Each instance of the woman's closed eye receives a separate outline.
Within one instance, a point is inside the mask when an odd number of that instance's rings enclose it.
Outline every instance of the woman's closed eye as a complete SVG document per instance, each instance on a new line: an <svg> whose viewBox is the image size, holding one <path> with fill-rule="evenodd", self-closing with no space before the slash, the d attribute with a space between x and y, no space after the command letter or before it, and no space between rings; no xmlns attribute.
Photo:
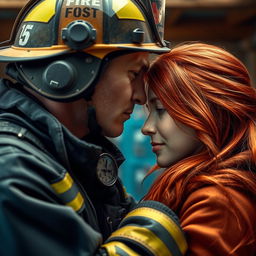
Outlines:
<svg viewBox="0 0 256 256"><path fill-rule="evenodd" d="M166 111L166 109L162 107L156 107L155 109L159 116L160 115L161 115L165 113Z"/></svg>
<svg viewBox="0 0 256 256"><path fill-rule="evenodd" d="M166 112L166 109L165 108L159 100L156 100L155 102L155 106L154 107L156 112L160 115Z"/></svg>

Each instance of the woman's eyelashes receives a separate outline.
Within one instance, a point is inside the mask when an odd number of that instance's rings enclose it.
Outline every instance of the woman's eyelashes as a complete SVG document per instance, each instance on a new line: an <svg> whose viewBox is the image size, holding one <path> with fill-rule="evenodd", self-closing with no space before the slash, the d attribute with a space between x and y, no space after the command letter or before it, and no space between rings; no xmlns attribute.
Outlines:
<svg viewBox="0 0 256 256"><path fill-rule="evenodd" d="M166 110L159 100L156 100L154 108L155 110L158 114L159 115L163 115L161 114L165 113Z"/></svg>
<svg viewBox="0 0 256 256"><path fill-rule="evenodd" d="M147 104L146 102L146 110L147 114L151 114L149 113L154 112L158 114L156 115L161 115L166 112L166 110L159 100L155 99L151 99Z"/></svg>
<svg viewBox="0 0 256 256"><path fill-rule="evenodd" d="M164 108L157 108L155 109L156 115L160 118L162 118L166 112L166 109Z"/></svg>

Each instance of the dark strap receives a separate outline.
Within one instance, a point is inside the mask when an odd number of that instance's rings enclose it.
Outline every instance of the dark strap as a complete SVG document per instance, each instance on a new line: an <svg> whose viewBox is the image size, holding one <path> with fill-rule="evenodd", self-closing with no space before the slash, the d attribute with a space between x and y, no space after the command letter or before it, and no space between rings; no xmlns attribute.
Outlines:
<svg viewBox="0 0 256 256"><path fill-rule="evenodd" d="M1 120L0 118L0 134L4 134L11 135L14 137L18 138L19 140L23 140L28 142L32 144L34 146L43 151L49 155L49 153L46 149L41 141L31 132L27 129L13 122L12 122L5 120Z"/></svg>

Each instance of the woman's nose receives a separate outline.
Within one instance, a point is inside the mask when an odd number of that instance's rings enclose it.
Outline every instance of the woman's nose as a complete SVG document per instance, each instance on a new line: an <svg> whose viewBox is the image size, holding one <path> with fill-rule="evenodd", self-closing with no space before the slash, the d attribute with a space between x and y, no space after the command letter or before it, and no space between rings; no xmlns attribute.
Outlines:
<svg viewBox="0 0 256 256"><path fill-rule="evenodd" d="M153 134L155 134L156 131L151 119L150 120L150 115L145 122L141 130L144 135L148 135L149 136Z"/></svg>

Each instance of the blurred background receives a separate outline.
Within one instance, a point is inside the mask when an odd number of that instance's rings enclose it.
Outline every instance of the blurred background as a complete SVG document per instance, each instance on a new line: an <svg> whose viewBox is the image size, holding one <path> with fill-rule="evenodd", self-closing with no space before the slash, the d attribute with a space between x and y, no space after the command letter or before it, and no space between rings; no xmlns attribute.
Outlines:
<svg viewBox="0 0 256 256"><path fill-rule="evenodd" d="M254 85L256 85L256 0L166 0L165 33L165 39L171 42L171 46L186 41L200 41L217 45L223 47L231 52L236 56L245 64L249 71ZM134 195L136 199L139 199L145 194L157 174L151 175L144 180L146 174L155 161L155 157L151 151L151 147L147 138L142 135L140 130L145 118L145 112L143 107L136 107L135 111L130 120L125 123L125 131L123 135L113 140L120 148L126 158L126 162L121 166L120 175L123 180L128 192ZM28 0L0 0L0 41L8 40L14 20L18 12ZM0 76L4 76L5 64L0 64Z"/></svg>

